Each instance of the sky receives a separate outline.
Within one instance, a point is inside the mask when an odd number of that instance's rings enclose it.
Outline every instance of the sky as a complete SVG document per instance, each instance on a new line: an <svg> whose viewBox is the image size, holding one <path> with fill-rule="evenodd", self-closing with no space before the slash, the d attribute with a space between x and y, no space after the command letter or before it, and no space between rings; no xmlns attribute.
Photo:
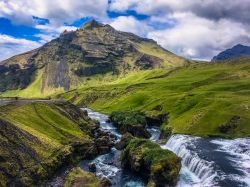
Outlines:
<svg viewBox="0 0 250 187"><path fill-rule="evenodd" d="M164 48L184 57L191 59L209 60L220 52L237 44L250 45L250 0L0 0L0 61L8 58L14 55L34 49L41 46L60 35L65 30L75 30L83 25L89 20L94 19L105 24L109 24L118 30L122 31L131 32L140 36L153 39Z"/></svg>

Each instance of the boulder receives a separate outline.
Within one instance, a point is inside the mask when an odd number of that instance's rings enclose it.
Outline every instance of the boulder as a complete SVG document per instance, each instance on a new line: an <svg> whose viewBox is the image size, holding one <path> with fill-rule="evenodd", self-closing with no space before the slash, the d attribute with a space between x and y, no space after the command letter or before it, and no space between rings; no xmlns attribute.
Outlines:
<svg viewBox="0 0 250 187"><path fill-rule="evenodd" d="M150 138L150 134L146 129L147 124L145 115L143 113L135 111L116 111L111 114L110 119L122 134L129 133L136 137L146 138Z"/></svg>
<svg viewBox="0 0 250 187"><path fill-rule="evenodd" d="M130 133L125 133L127 134L124 134L119 142L115 144L115 148L118 150L121 150L125 148L128 144L130 140L134 138Z"/></svg>
<svg viewBox="0 0 250 187"><path fill-rule="evenodd" d="M99 154L105 154L111 151L111 149L114 145L114 140L111 136L110 138L110 134L104 131L98 130L99 131L95 133L96 138L95 140L95 144L97 148Z"/></svg>
<svg viewBox="0 0 250 187"><path fill-rule="evenodd" d="M96 171L96 164L94 163L90 163L89 166L89 171L93 173L97 172Z"/></svg>
<svg viewBox="0 0 250 187"><path fill-rule="evenodd" d="M170 186L175 186L178 180L179 173L181 166L181 159L172 152L168 150L164 150L157 144L145 139L134 138L130 141L128 145L122 153L121 158L122 166L127 168L149 179L148 182L148 186L155 186L159 187Z"/></svg>

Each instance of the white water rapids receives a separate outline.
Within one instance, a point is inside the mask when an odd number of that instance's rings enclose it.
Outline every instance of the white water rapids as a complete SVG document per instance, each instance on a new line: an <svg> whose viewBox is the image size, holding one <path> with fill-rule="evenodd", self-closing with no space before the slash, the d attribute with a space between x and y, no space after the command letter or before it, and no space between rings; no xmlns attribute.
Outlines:
<svg viewBox="0 0 250 187"><path fill-rule="evenodd" d="M202 138L185 135L172 135L166 144L160 145L164 149L169 149L182 158L182 166L177 187L245 187L250 186L250 138L241 138L232 140L215 138ZM96 176L107 177L112 181L112 186L119 187L145 187L146 181L135 174L121 168L119 160L120 151L113 148L111 152L107 154L98 156L96 159L89 161L83 161L78 165L82 168L88 170L88 163L95 163L97 168ZM108 116L102 114L88 109L83 109L88 111L88 115L93 119L98 120L102 129L111 133L117 137L118 142L122 136L111 123L107 122ZM151 127L147 130L151 133L151 141L157 142L159 140L160 134L159 128L155 127ZM61 186L61 178L57 176L57 179L48 186Z"/></svg>
<svg viewBox="0 0 250 187"><path fill-rule="evenodd" d="M172 151L182 158L182 166L180 174L180 179L177 185L179 187L185 186L202 187L227 186L229 187L244 186L250 186L250 138L244 138L231 140L225 139L216 139L208 138L208 139L196 137L185 135L173 135L166 144L161 146L162 148L171 150Z"/></svg>

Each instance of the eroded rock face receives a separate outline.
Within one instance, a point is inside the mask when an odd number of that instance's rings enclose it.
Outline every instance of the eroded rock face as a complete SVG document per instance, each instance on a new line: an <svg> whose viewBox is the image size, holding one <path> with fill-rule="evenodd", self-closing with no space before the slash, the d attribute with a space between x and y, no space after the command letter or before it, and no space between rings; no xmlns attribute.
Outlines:
<svg viewBox="0 0 250 187"><path fill-rule="evenodd" d="M155 186L159 187L170 186L175 186L178 180L178 177L181 166L181 159L174 154L170 151L161 149L159 145L151 142L151 141L143 139L138 139L136 138L131 140L125 149L122 153L122 157L121 158L123 167L127 167L133 171L148 178L149 186Z"/></svg>
<svg viewBox="0 0 250 187"><path fill-rule="evenodd" d="M174 65L175 62L180 61L180 65L186 63L184 59L178 57L161 48L155 41L143 38L130 33L122 32L116 30L108 25L101 24L93 20L76 31L70 32L65 31L56 39L35 50L13 57L2 62L0 68L0 91L19 89L23 89L30 85L32 81L39 78L41 85L40 92L62 89L67 90L80 84L82 80L81 77L89 77L98 74L102 75L106 73L117 74L125 73L137 69L146 69L159 68L169 64ZM140 47L145 45L147 47L151 46L155 50L161 54L158 57ZM160 57L165 56L169 56L169 61Z"/></svg>

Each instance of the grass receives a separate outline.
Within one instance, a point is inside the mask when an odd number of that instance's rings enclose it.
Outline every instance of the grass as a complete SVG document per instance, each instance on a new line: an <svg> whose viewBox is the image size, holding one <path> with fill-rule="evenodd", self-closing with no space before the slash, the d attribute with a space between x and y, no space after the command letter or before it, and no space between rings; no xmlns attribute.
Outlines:
<svg viewBox="0 0 250 187"><path fill-rule="evenodd" d="M88 135L81 131L79 125L75 123L65 116L59 113L54 107L54 106L47 103L41 102L31 103L5 106L1 111L1 116L10 123L15 124L20 128L29 132L33 132L33 135L38 136L36 137L44 136L53 144L58 143L64 143L62 144L69 143L69 136L76 137L80 139L82 138L86 138Z"/></svg>
<svg viewBox="0 0 250 187"><path fill-rule="evenodd" d="M188 67L179 68L175 70L171 69L159 69L135 72L129 73L126 77L120 78L114 81L92 86L86 86L76 90L70 91L60 95L59 97L77 104L84 105L105 113L109 114L114 111L129 110L136 110L155 115L169 113L169 120L162 125L162 130L172 128L173 133L177 133L190 134L200 136L218 136L230 138L250 136L250 67L248 59L243 59L239 61L224 63L204 63L200 64L196 63L192 64ZM219 131L220 125L227 123L234 116L239 116L240 118L238 125L228 133L223 133ZM162 110L158 111L153 108L158 105L162 106Z"/></svg>
<svg viewBox="0 0 250 187"><path fill-rule="evenodd" d="M34 79L32 83L26 88L22 90L11 90L1 93L0 95L3 97L7 96L8 97L21 97L28 98L41 97L45 97L49 95L51 93L43 93L41 92L42 78L42 71L44 70L38 70L34 76Z"/></svg>
<svg viewBox="0 0 250 187"><path fill-rule="evenodd" d="M97 187L102 186L100 179L97 177L92 173L87 172L82 170L83 169L77 168L73 168L66 177L64 184L64 187L77 187L82 186Z"/></svg>
<svg viewBox="0 0 250 187"><path fill-rule="evenodd" d="M178 176L181 166L181 160L175 154L168 150L161 149L159 145L150 141L151 140L139 139L135 138L135 139L130 140L128 145L122 153L121 158L123 165L124 165L132 169L133 171L138 172L142 175L145 175L150 178L148 182L151 180L156 184L156 186L163 184L167 184L173 186L175 185L178 178Z"/></svg>
<svg viewBox="0 0 250 187"><path fill-rule="evenodd" d="M0 185L7 186L20 179L20 184L27 186L31 186L44 180L49 176L53 175L56 170L66 163L74 162L75 159L84 157L84 146L89 148L93 143L91 134L81 126L86 125L96 124L88 118L81 115L76 107L62 102L24 102L21 101L6 105L0 107L0 123L1 127L0 132L0 158L5 161L0 163ZM78 148L81 149L81 155L76 155L77 151ZM36 172L36 178L31 174ZM73 115L77 112L78 116Z"/></svg>

